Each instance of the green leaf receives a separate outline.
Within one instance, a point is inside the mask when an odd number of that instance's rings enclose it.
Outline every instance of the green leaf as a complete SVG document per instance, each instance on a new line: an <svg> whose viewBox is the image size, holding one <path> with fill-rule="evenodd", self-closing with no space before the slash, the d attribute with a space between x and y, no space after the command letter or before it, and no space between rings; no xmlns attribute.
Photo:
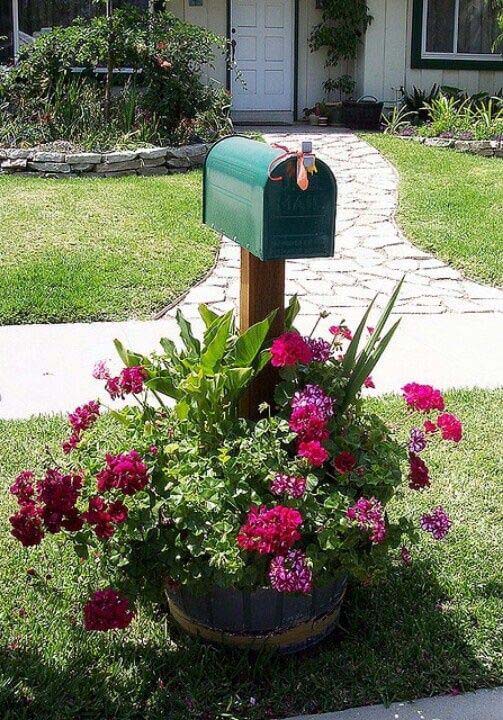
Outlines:
<svg viewBox="0 0 503 720"><path fill-rule="evenodd" d="M114 339L114 344L117 352L120 358L126 367L130 367L139 365L146 366L150 365L150 361L149 361L143 356L139 354L133 352L126 349L122 343L118 339Z"/></svg>
<svg viewBox="0 0 503 720"><path fill-rule="evenodd" d="M175 412L178 418L182 421L187 419L190 407L186 400L180 400L175 407Z"/></svg>
<svg viewBox="0 0 503 720"><path fill-rule="evenodd" d="M170 397L175 399L179 399L180 395L180 391L173 383L169 378L164 376L162 377L156 377L152 378L145 383L146 387L159 393Z"/></svg>
<svg viewBox="0 0 503 720"><path fill-rule="evenodd" d="M231 324L230 328L233 328L234 312L235 311L231 310L226 313L215 320L204 334L204 342L205 348L211 343L222 324L226 323L230 318Z"/></svg>
<svg viewBox="0 0 503 720"><path fill-rule="evenodd" d="M201 317L205 325L206 329L209 329L215 320L217 320L220 316L216 313L208 308L208 306L204 304L200 304L198 308Z"/></svg>
<svg viewBox="0 0 503 720"><path fill-rule="evenodd" d="M193 335L191 325L184 317L180 309L178 309L176 315L176 320L179 326L182 340L188 352L198 355L200 354L201 348L199 340Z"/></svg>
<svg viewBox="0 0 503 720"><path fill-rule="evenodd" d="M291 298L285 312L285 327L287 330L291 330L296 318L300 311L300 304L296 294L291 297Z"/></svg>
<svg viewBox="0 0 503 720"><path fill-rule="evenodd" d="M254 372L253 368L231 368L226 370L225 375L225 385L230 391L232 396L236 397L244 390L251 380L253 378Z"/></svg>
<svg viewBox="0 0 503 720"><path fill-rule="evenodd" d="M221 322L213 338L202 354L201 359L201 364L205 371L209 372L213 372L222 359L224 355L229 337L232 320L232 314L227 314L223 322Z"/></svg>
<svg viewBox="0 0 503 720"><path fill-rule="evenodd" d="M175 355L177 351L175 343L171 339L167 338L161 338L160 343L161 346L168 357L171 358Z"/></svg>
<svg viewBox="0 0 503 720"><path fill-rule="evenodd" d="M362 318L358 327L347 349L343 362L343 368L346 372L353 367L363 331L366 325L368 317L375 302L377 295L376 295L369 305L365 313Z"/></svg>
<svg viewBox="0 0 503 720"><path fill-rule="evenodd" d="M271 354L269 350L263 350L260 354L256 368L256 372L257 374L267 365L271 358Z"/></svg>
<svg viewBox="0 0 503 720"><path fill-rule="evenodd" d="M274 310L262 321L257 323L240 335L235 344L230 363L233 367L250 367L261 350L278 310Z"/></svg>

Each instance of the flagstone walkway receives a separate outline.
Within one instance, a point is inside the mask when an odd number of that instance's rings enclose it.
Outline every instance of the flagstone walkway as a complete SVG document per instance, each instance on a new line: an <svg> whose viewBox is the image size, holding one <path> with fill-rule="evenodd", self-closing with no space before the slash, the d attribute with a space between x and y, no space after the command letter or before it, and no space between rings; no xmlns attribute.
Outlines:
<svg viewBox="0 0 503 720"><path fill-rule="evenodd" d="M297 293L301 299L303 315L317 315L321 307L347 315L347 309L365 307L377 292L381 293L377 305L382 304L398 280L406 272L406 278L395 311L401 314L425 315L449 313L482 313L503 312L503 291L467 280L458 271L412 245L399 230L394 220L398 194L398 177L396 171L376 150L349 131L329 128L297 127L291 130L259 128L267 142L285 145L291 149L298 149L303 140L311 140L315 151L332 169L338 182L338 200L336 234L336 253L334 258L287 261L287 294ZM188 292L179 305L189 317L196 317L199 302L209 302L218 312L236 306L239 292L239 247L233 242L224 239L216 266L208 278ZM174 315L174 307L167 314Z"/></svg>

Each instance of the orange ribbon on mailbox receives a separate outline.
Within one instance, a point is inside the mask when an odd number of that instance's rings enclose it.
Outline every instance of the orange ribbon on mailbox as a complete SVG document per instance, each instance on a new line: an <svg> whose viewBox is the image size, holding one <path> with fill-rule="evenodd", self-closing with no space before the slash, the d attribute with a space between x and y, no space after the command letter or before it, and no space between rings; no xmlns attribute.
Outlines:
<svg viewBox="0 0 503 720"><path fill-rule="evenodd" d="M284 151L284 153L273 160L270 164L268 174L270 180L275 182L284 180L283 176L273 177L271 173L278 164L291 157L297 159L296 178L298 187L303 191L307 190L309 186L309 175L317 172L314 153L312 151L312 147L311 143L303 143L303 148L297 151L293 151L284 146L277 144L273 144L273 146ZM305 147L309 145L309 150Z"/></svg>

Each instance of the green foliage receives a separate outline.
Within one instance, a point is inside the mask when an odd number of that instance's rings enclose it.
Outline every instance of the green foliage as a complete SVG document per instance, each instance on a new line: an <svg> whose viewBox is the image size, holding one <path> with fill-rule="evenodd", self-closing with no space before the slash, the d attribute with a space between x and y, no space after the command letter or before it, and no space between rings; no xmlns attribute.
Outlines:
<svg viewBox="0 0 503 720"><path fill-rule="evenodd" d="M406 128L410 126L415 117L415 113L407 110L406 106L394 107L390 114L383 114L382 118L383 130L386 134L398 134Z"/></svg>
<svg viewBox="0 0 503 720"><path fill-rule="evenodd" d="M324 0L321 12L321 21L313 29L309 38L310 50L314 51L324 48L327 53L326 66L336 66L341 59L355 59L363 37L372 20L369 13L366 0L354 0L350 3L345 0Z"/></svg>
<svg viewBox="0 0 503 720"><path fill-rule="evenodd" d="M339 101L342 101L343 95L350 96L355 89L356 83L349 74L345 74L336 79L328 79L323 83L323 87L328 96L335 91L339 91Z"/></svg>
<svg viewBox="0 0 503 720"><path fill-rule="evenodd" d="M21 49L18 65L0 82L0 102L10 119L10 126L0 114L0 141L31 142L33 134L41 140L78 139L86 146L97 145L109 146L114 143L192 141L196 138L212 139L229 129L229 99L225 92L204 78L203 71L212 73L216 51L224 52L225 42L205 29L182 22L167 12L157 13L152 17L144 12L130 8L116 10L110 20L100 15L88 21L77 19L69 27L52 29ZM134 74L124 85L123 75L113 74L114 87L109 108L106 77L95 68L106 68L110 63L113 68L131 68ZM104 122L108 126L97 131Z"/></svg>

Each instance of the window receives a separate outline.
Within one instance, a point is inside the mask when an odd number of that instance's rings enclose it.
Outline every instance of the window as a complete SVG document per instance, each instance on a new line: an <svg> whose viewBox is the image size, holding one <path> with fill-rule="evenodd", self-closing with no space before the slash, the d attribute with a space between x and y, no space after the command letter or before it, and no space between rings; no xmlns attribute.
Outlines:
<svg viewBox="0 0 503 720"><path fill-rule="evenodd" d="M475 63L491 63L491 67L503 66L501 48L496 48L495 44L501 32L498 22L498 16L501 11L500 0L414 0L414 6L412 54L413 67L466 67Z"/></svg>

